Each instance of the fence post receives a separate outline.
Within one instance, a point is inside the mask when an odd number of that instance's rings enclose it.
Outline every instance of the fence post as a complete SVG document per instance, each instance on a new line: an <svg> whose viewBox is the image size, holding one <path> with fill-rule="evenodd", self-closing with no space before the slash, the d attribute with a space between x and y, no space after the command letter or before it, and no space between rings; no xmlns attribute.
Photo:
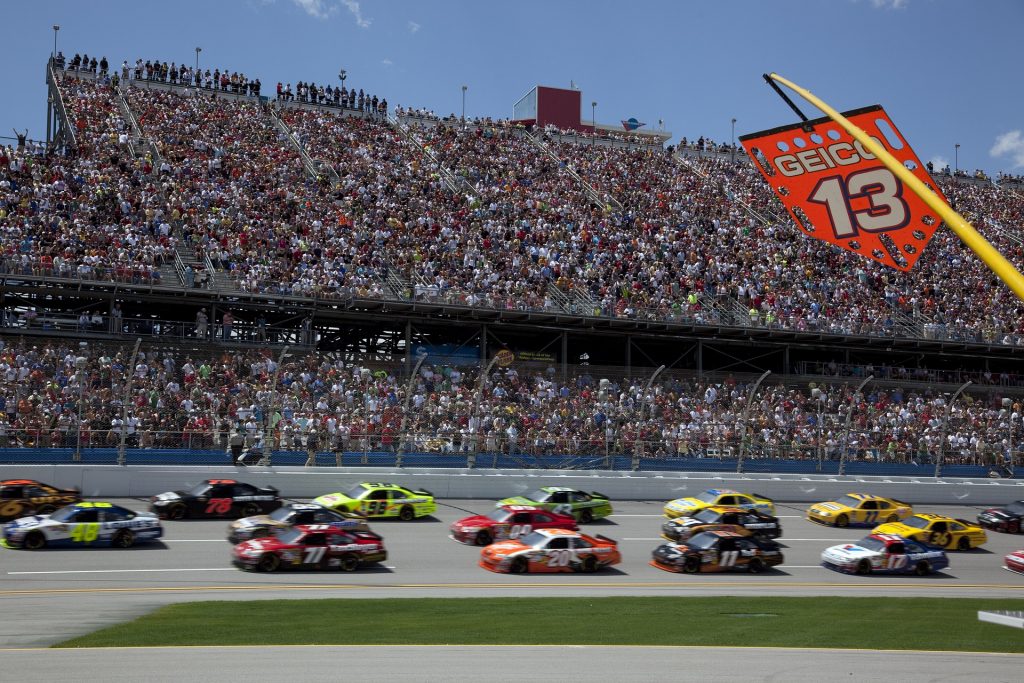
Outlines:
<svg viewBox="0 0 1024 683"><path fill-rule="evenodd" d="M128 374L128 379L126 389L126 399L123 403L122 410L122 420L119 447L118 448L118 466L126 466L126 448L127 422L129 407L132 400L132 394L131 389L134 383L134 369L138 352L141 344L141 338L137 338L130 361L126 369Z"/></svg>
<svg viewBox="0 0 1024 683"><path fill-rule="evenodd" d="M424 353L420 354L407 383L401 422L399 430L400 437L398 446L396 450L396 462L395 466L401 468L405 446L406 430L408 417L409 405L415 381L420 369L428 354ZM366 460L366 456L364 451L364 464Z"/></svg>
<svg viewBox="0 0 1024 683"><path fill-rule="evenodd" d="M632 467L633 471L639 470L640 460L643 454L642 428L647 399L652 383L665 368L665 365L661 365L655 371L648 380L645 385L640 401L634 445Z"/></svg>
<svg viewBox="0 0 1024 683"><path fill-rule="evenodd" d="M946 404L939 448L939 453L935 468L934 478L939 478L941 475L941 469L944 462L946 440L948 433L948 427L950 414L952 405L964 390L973 383L970 380L961 385Z"/></svg>
<svg viewBox="0 0 1024 683"><path fill-rule="evenodd" d="M271 422L273 415L273 411L276 407L278 395L277 389L280 372L284 361L288 356L289 345L285 345L278 357L277 365L272 376L270 397L271 401L264 409L264 430L262 455L258 464L262 466L270 466L272 461L272 426Z"/></svg>
<svg viewBox="0 0 1024 683"><path fill-rule="evenodd" d="M843 440L841 447L839 469L839 475L842 476L845 472L845 465L849 443L849 436L851 428L852 415L854 406L858 395L867 384L874 379L873 375L868 375L858 386L851 397L846 416L844 430Z"/></svg>
<svg viewBox="0 0 1024 683"><path fill-rule="evenodd" d="M740 444L737 465L737 473L742 473L747 441L746 435L748 415L753 398L764 379L771 374L771 370L766 370L758 379L749 392L740 419L743 427L739 430Z"/></svg>

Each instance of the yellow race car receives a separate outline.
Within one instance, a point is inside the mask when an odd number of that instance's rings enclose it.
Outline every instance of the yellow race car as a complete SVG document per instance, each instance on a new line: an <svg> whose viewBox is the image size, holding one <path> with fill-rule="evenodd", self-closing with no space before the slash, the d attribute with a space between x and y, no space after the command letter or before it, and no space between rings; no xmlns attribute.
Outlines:
<svg viewBox="0 0 1024 683"><path fill-rule="evenodd" d="M857 526L874 526L881 522L886 523L897 522L911 515L913 511L910 504L895 500L864 493L851 493L840 497L835 501L817 503L807 509L807 518L811 521L838 527Z"/></svg>
<svg viewBox="0 0 1024 683"><path fill-rule="evenodd" d="M962 519L956 519L936 514L926 513L917 513L900 522L886 523L874 528L872 533L893 534L950 550L959 550L964 551L978 547L987 542L987 534L983 529L975 524Z"/></svg>
<svg viewBox="0 0 1024 683"><path fill-rule="evenodd" d="M756 510L773 515L775 510L773 501L759 494L748 494L726 489L709 489L693 497L686 497L673 500L666 503L663 509L664 515L670 519L683 516L690 516L703 509L713 506L724 506L752 510Z"/></svg>

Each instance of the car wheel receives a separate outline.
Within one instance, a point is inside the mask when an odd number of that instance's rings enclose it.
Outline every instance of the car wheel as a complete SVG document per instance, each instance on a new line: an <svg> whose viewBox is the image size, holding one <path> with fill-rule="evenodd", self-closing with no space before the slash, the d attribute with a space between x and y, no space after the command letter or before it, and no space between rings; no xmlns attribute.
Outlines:
<svg viewBox="0 0 1024 683"><path fill-rule="evenodd" d="M412 521L415 517L415 512L411 506L406 505L401 508L399 515L399 519L402 521Z"/></svg>
<svg viewBox="0 0 1024 683"><path fill-rule="evenodd" d="M186 507L182 503L171 507L167 510L166 517L170 520L180 520L185 518L187 513Z"/></svg>
<svg viewBox="0 0 1024 683"><path fill-rule="evenodd" d="M485 546L490 544L493 540L491 535L489 531L485 530L480 530L477 534L475 538L475 544L479 546Z"/></svg>
<svg viewBox="0 0 1024 683"><path fill-rule="evenodd" d="M598 568L598 563L596 557L592 555L583 558L580 566L583 573L591 573L595 572Z"/></svg>
<svg viewBox="0 0 1024 683"><path fill-rule="evenodd" d="M758 574L763 572L766 568L763 561L759 558L753 558L748 564L749 572L753 574Z"/></svg>
<svg viewBox="0 0 1024 683"><path fill-rule="evenodd" d="M862 560L856 565L855 573L859 575L867 575L871 573L871 563L867 560Z"/></svg>
<svg viewBox="0 0 1024 683"><path fill-rule="evenodd" d="M849 523L849 519L847 515L841 513L836 519L834 524L838 527L843 528L847 527Z"/></svg>
<svg viewBox="0 0 1024 683"><path fill-rule="evenodd" d="M895 515L891 515L887 517L886 522L892 524L890 523L894 523L898 522L898 517Z"/></svg>
<svg viewBox="0 0 1024 683"><path fill-rule="evenodd" d="M257 566L260 571L267 572L275 572L280 566L280 559L276 554L270 553L266 553L260 557Z"/></svg>
<svg viewBox="0 0 1024 683"><path fill-rule="evenodd" d="M580 523L586 524L593 521L593 512L589 509L585 509L581 511L579 519Z"/></svg>
<svg viewBox="0 0 1024 683"><path fill-rule="evenodd" d="M691 574L699 572L701 563L699 558L695 556L687 556L684 561L684 571Z"/></svg>
<svg viewBox="0 0 1024 683"><path fill-rule="evenodd" d="M253 502L248 502L241 507L240 512L240 517L248 517L258 515L260 511L259 505Z"/></svg>
<svg viewBox="0 0 1024 683"><path fill-rule="evenodd" d="M116 547L126 549L132 547L135 542L135 536L133 532L123 528L115 537L112 544Z"/></svg>
<svg viewBox="0 0 1024 683"><path fill-rule="evenodd" d="M921 561L916 564L915 569L915 574L918 576L926 576L930 574L932 570L929 562L925 561Z"/></svg>
<svg viewBox="0 0 1024 683"><path fill-rule="evenodd" d="M957 545L958 550L963 551L968 551L972 548L969 539L966 537L961 537L958 542Z"/></svg>
<svg viewBox="0 0 1024 683"><path fill-rule="evenodd" d="M35 550L40 549L46 546L46 538L41 532L31 532L24 539L22 545L23 548L29 550Z"/></svg>
<svg viewBox="0 0 1024 683"><path fill-rule="evenodd" d="M509 568L509 572L515 574L523 574L528 573L529 567L527 559L523 557L515 557L511 563Z"/></svg>
<svg viewBox="0 0 1024 683"><path fill-rule="evenodd" d="M1020 532L1021 525L1019 521L1014 521L1009 523L1007 527L1007 532L1016 534Z"/></svg>
<svg viewBox="0 0 1024 683"><path fill-rule="evenodd" d="M360 560L355 554L349 553L342 556L340 559L339 570L346 572L351 572L356 570L360 565Z"/></svg>
<svg viewBox="0 0 1024 683"><path fill-rule="evenodd" d="M56 510L55 506L48 504L39 506L34 513L41 516L50 515Z"/></svg>

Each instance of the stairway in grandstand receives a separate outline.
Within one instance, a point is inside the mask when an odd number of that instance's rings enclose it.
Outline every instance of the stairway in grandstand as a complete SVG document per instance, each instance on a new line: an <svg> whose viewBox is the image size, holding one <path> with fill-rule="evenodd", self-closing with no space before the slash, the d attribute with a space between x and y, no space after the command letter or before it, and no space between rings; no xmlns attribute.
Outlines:
<svg viewBox="0 0 1024 683"><path fill-rule="evenodd" d="M622 212L624 206L615 198L608 195L602 195L593 185L588 182L566 161L560 157L538 137L539 131L528 131L524 129L516 129L516 134L523 138L528 140L540 150L559 165L559 167L576 180L585 190L587 194L594 203L603 208L610 205Z"/></svg>

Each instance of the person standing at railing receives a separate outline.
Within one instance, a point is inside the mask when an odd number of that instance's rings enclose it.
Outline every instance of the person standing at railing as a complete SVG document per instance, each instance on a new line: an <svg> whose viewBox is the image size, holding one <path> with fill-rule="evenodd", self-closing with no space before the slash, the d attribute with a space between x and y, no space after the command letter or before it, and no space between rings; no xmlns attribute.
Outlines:
<svg viewBox="0 0 1024 683"><path fill-rule="evenodd" d="M236 426L236 427L229 438L228 442L233 465L238 465L243 452L245 437L241 430L241 428Z"/></svg>

